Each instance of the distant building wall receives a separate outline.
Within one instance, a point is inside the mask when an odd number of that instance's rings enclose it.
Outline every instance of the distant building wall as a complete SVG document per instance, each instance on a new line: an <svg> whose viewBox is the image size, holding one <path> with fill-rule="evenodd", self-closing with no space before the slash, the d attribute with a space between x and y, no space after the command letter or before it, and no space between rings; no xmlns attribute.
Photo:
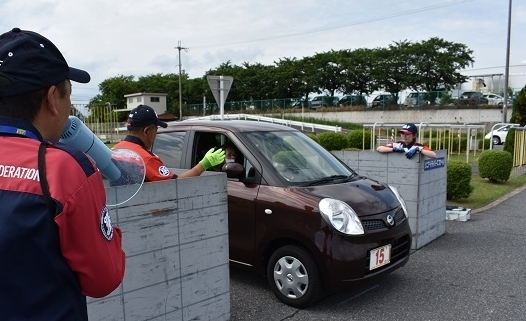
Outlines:
<svg viewBox="0 0 526 321"><path fill-rule="evenodd" d="M468 81L460 85L460 90L474 90L484 92L503 93L505 89L504 82L505 84L505 66L494 66L496 67L479 68L460 71L461 73L469 77ZM526 64L522 65L511 65L509 69L508 86L512 88L514 92L520 91L526 84Z"/></svg>
<svg viewBox="0 0 526 321"><path fill-rule="evenodd" d="M327 112L311 112L305 111L303 114L305 119L320 119L334 121L363 124L379 122L390 123L405 123L409 122L416 123L433 123L456 124L470 123L473 124L496 123L502 121L502 109L445 109L423 110L379 110L357 111ZM508 123L511 118L512 108L508 107L506 115ZM287 114L288 116L301 117L300 113Z"/></svg>
<svg viewBox="0 0 526 321"><path fill-rule="evenodd" d="M167 94L163 93L134 93L123 96L126 98L127 105L126 109L130 110L142 104L147 105L151 107L155 110L157 114L161 114L167 112Z"/></svg>

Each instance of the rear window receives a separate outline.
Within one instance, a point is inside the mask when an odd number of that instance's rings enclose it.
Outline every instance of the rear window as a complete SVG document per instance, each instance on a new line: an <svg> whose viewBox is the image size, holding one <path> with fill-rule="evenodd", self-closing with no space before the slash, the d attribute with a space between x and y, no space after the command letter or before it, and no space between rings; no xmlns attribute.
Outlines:
<svg viewBox="0 0 526 321"><path fill-rule="evenodd" d="M154 146L155 152L162 160L165 165L170 168L182 168L181 164L183 152L184 141L187 133L183 131L179 132L158 133L155 140Z"/></svg>

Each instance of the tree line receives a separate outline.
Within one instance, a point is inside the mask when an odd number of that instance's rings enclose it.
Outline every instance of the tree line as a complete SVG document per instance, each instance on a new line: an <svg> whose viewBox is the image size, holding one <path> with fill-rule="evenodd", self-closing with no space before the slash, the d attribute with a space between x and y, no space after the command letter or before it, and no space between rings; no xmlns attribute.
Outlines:
<svg viewBox="0 0 526 321"><path fill-rule="evenodd" d="M333 50L302 58L282 58L270 65L244 62L240 65L235 65L228 61L215 68L208 71L202 77L190 79L187 74L181 74L181 82L184 114L186 104L202 103L204 95L209 102L215 101L207 82L207 75L217 75L232 76L234 80L228 95L228 101L238 101L294 98L307 100L309 95L313 93L335 96L335 93L369 95L375 91L382 90L390 93L397 98L400 91L408 89L418 91L452 90L457 84L465 82L468 78L459 72L474 62L473 51L463 44L450 42L440 38L434 37L417 43L406 40L394 42L386 47ZM92 98L87 106L88 110L103 109L110 103L113 109L126 107L124 95L138 92L167 93L167 110L177 116L179 109L179 75L172 73L167 74L152 74L140 77L119 75L105 80L99 84L99 94Z"/></svg>

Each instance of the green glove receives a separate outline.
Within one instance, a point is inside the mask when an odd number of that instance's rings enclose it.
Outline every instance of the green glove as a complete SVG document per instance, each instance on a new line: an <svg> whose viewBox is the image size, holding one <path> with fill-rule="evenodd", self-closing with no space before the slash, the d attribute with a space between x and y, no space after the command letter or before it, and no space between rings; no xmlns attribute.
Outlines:
<svg viewBox="0 0 526 321"><path fill-rule="evenodd" d="M215 148L211 148L205 155L201 161L198 163L206 170L209 168L223 163L225 159L225 154L224 150L220 149L214 151Z"/></svg>

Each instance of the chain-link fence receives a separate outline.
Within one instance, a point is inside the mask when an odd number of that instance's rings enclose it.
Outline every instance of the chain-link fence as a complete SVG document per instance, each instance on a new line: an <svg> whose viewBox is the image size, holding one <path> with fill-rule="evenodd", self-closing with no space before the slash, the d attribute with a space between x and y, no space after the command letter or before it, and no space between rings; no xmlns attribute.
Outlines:
<svg viewBox="0 0 526 321"><path fill-rule="evenodd" d="M399 110L410 109L414 110L446 108L457 109L502 108L504 102L503 93L493 93L477 91L459 90L450 91L434 91L428 92L406 91L400 93L397 97L389 93L383 93L369 96L359 95L347 95L340 97L339 102L335 101L321 106L311 106L311 102L300 98L290 98L259 100L233 101L224 102L224 113L279 113L285 110L288 112L302 109L311 111L333 109L364 111L373 110ZM212 102L198 104L189 104L185 106L186 116L199 116L219 114L219 104ZM509 97L507 106L511 106L513 102L513 96Z"/></svg>

